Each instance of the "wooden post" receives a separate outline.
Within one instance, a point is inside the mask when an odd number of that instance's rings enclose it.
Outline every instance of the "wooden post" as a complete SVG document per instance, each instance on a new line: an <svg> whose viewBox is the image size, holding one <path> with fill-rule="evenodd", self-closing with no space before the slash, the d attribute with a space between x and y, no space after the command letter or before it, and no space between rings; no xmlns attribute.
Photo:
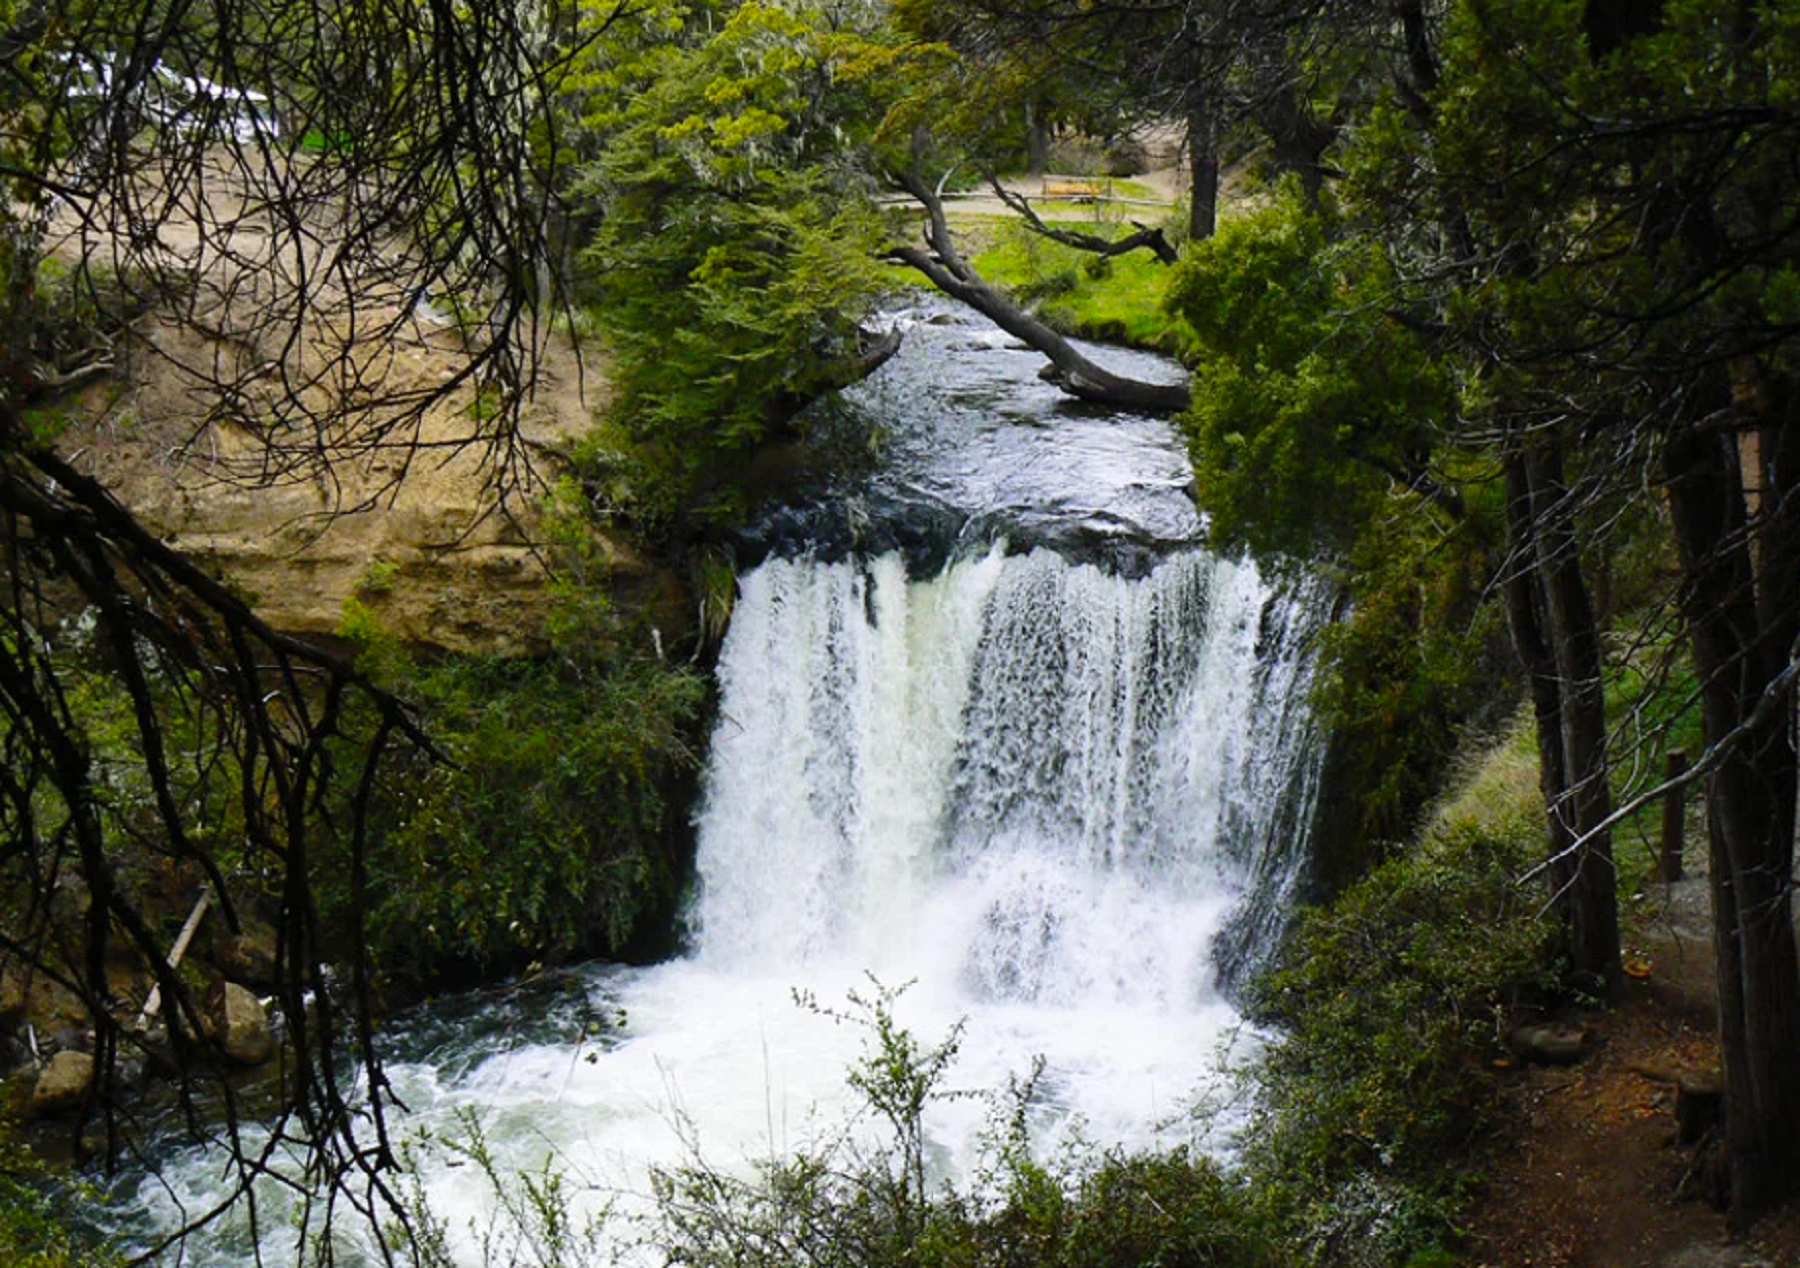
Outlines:
<svg viewBox="0 0 1800 1268"><path fill-rule="evenodd" d="M1682 880L1684 876L1683 854L1685 819L1685 788L1677 787L1669 790L1663 799L1662 842L1659 879L1666 884ZM1674 781L1687 772L1688 760L1685 752L1676 749L1666 755L1665 780Z"/></svg>
<svg viewBox="0 0 1800 1268"><path fill-rule="evenodd" d="M1678 1126L1678 1144L1687 1145L1697 1143L1718 1127L1722 1120L1724 1093L1723 1077L1718 1070L1682 1073L1677 1082L1676 1114Z"/></svg>

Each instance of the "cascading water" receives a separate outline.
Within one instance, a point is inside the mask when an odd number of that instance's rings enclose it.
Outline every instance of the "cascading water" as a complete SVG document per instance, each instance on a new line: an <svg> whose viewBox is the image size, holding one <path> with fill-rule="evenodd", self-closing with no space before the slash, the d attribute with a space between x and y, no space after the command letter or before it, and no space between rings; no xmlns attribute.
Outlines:
<svg viewBox="0 0 1800 1268"><path fill-rule="evenodd" d="M1266 939L1311 814L1320 750L1304 705L1309 667L1302 647L1316 601L1272 592L1251 567L1201 551L1178 441L1162 423L1066 411L1028 376L1034 361L977 339L952 357L971 326L919 327L916 351L863 393L863 407L896 420L888 464L870 483L881 505L824 518L855 530L826 544L788 520L781 547L744 575L718 668L720 707L705 774L688 955L650 970L598 968L565 982L553 1001L519 995L447 1021L428 1014L400 1035L389 1067L412 1134L454 1140L477 1121L502 1171L552 1167L583 1201L644 1194L649 1168L683 1161L696 1146L717 1166L768 1156L829 1136L849 1111L843 1080L862 1037L829 1013L870 977L897 988L900 1019L928 1042L964 1022L954 1086L997 1089L1042 1058L1036 1118L1105 1145L1213 1144L1213 1119L1185 1112L1219 1093L1218 1063L1241 1026L1219 978ZM427 1147L417 1173L436 1210L481 1222L494 1199L476 1169ZM938 1164L955 1175L985 1122L979 1102L949 1101L929 1118ZM161 1222L204 1204L211 1174L197 1155L139 1191ZM927 504L952 529L928 550L885 549ZM189 1263L242 1264L248 1247L224 1237ZM822 1007L798 1006L796 987Z"/></svg>
<svg viewBox="0 0 1800 1268"><path fill-rule="evenodd" d="M1136 1003L1174 1009L1207 993L1209 939L1235 892L1216 834L1227 800L1241 794L1261 589L1252 571L1192 552L1172 557L1143 580L1122 579L1042 550L1009 558L997 549L911 582L896 555L863 564L773 560L748 577L720 667L724 716L713 749L702 828L695 954L705 963L802 967L843 956L881 972L931 971L971 999L1057 1005Z"/></svg>

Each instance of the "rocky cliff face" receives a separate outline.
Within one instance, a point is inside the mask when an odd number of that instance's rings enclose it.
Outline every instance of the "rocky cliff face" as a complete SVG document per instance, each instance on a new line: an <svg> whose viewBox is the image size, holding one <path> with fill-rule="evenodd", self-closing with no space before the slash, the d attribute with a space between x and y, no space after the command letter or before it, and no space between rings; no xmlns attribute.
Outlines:
<svg viewBox="0 0 1800 1268"><path fill-rule="evenodd" d="M296 209L284 199L319 174L302 159L271 166L210 150L195 168L148 168L113 201L57 211L46 243L56 261L109 296L108 311L137 314L105 342L110 381L88 386L64 451L172 543L242 588L273 624L296 633L328 634L338 629L347 599L359 598L402 640L454 650L507 653L530 650L543 604L543 567L534 548L538 502L559 473L558 450L588 428L609 395L597 358L564 333L454 319L449 300L432 302L430 285L441 280L407 239L366 226L329 188ZM666 602L670 584L654 565L621 536L598 544L628 607ZM515 421L482 377L535 362L531 397ZM145 206L156 210L155 224L127 231Z"/></svg>
<svg viewBox="0 0 1800 1268"><path fill-rule="evenodd" d="M374 611L388 630L406 642L465 652L512 654L534 650L546 603L538 503L562 469L557 453L588 427L607 394L591 353L584 357L567 338L554 338L506 467L481 443L458 444L474 434L475 390L459 391L431 410L404 442L344 454L323 474L294 474L268 459L268 440L213 418L204 389L194 386L183 368L214 353L191 331L163 325L150 329L125 381L88 390L76 425L63 435L64 450L175 546L212 568L254 600L260 612L280 629L326 636L336 631L352 598ZM678 581L621 534L602 534L597 542L623 606L647 608L653 623L680 622L685 604ZM389 379L423 385L455 373L456 355L447 331L440 340L392 351Z"/></svg>
<svg viewBox="0 0 1800 1268"><path fill-rule="evenodd" d="M153 323L140 331L127 367L70 402L71 421L58 440L66 457L99 480L167 541L250 596L264 619L290 633L330 637L339 630L352 599L375 612L386 630L407 643L458 652L507 655L540 651L548 604L540 503L565 466L559 454L589 426L606 397L605 381L565 336L552 341L505 467L477 440L476 390L456 391L427 412L405 442L359 450L352 440L322 473L295 478L263 437L219 419L194 368L220 352L217 344L173 323ZM49 977L0 956L0 1074L25 1069L12 1094L0 1089L0 1108L49 1116L80 1102L94 1076L88 1016L81 1000ZM189 963L211 992L206 1004L220 1049L241 1066L265 1060L273 1049L260 1003L239 982L264 990L272 983L273 936L228 935L216 915ZM595 540L602 576L628 626L647 622L675 641L693 618L679 576L620 534L601 532ZM455 373L457 351L447 330L440 339L390 351L388 387L431 384ZM202 877L185 867L146 899L149 909L175 920L192 906ZM142 1001L152 985L135 962L121 955L113 984L120 999ZM63 924L79 929L87 900L77 885L61 893Z"/></svg>

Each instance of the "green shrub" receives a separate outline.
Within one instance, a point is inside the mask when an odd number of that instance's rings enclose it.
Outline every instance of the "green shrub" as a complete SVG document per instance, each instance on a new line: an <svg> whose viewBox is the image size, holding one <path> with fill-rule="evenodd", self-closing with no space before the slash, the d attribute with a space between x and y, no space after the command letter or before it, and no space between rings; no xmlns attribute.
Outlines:
<svg viewBox="0 0 1800 1268"><path fill-rule="evenodd" d="M1326 908L1309 911L1277 965L1254 989L1254 1005L1262 1018L1282 1028L1258 1073L1260 1096L1245 1154L1258 1198L1278 1227L1316 1263L1396 1265L1447 1236L1459 1184L1457 1161L1481 1124L1489 1101L1488 1067L1505 1042L1508 1006L1522 993L1553 985L1546 952L1554 933L1538 893L1517 883L1542 850L1543 830L1528 732L1516 732L1472 770L1457 796L1438 812L1415 845L1375 869Z"/></svg>
<svg viewBox="0 0 1800 1268"><path fill-rule="evenodd" d="M70 1226L70 1193L65 1192L59 1201L46 1188L49 1175L46 1165L32 1156L25 1147L7 1138L12 1126L0 1118L0 1262L11 1268L109 1268L123 1260L91 1236Z"/></svg>
<svg viewBox="0 0 1800 1268"><path fill-rule="evenodd" d="M620 955L670 923L684 874L687 840L669 808L696 766L692 742L707 686L690 668L621 655L618 619L607 599L591 544L573 525L565 496L545 518L556 567L550 584L554 607L544 625L553 653L537 659L456 657L423 664L397 645L367 608L352 601L339 632L359 644L361 666L415 707L440 756L415 754L396 763L376 789L376 830L368 852L366 893L375 897L359 914L347 864L324 869L326 927L355 932L377 966L389 976L427 982L585 955Z"/></svg>
<svg viewBox="0 0 1800 1268"><path fill-rule="evenodd" d="M645 922L672 910L683 863L667 832L667 784L690 760L686 739L705 687L693 673L656 664L622 664L591 680L577 680L552 663L456 660L420 671L406 693L423 707L425 725L451 762L414 761L386 790L389 819L370 861L367 946L388 973L428 979L466 967L504 969L581 954L617 954L645 930Z"/></svg>
<svg viewBox="0 0 1800 1268"><path fill-rule="evenodd" d="M1075 269L1066 268L1047 273L1023 283L1017 288L1020 299L1026 302L1034 302L1066 295L1076 290L1081 281Z"/></svg>
<svg viewBox="0 0 1800 1268"><path fill-rule="evenodd" d="M1113 1158L1083 1180L1067 1215L1067 1231L1054 1262L1063 1268L1096 1268L1116 1264L1160 1265L1164 1268L1253 1268L1275 1262L1273 1251L1248 1217L1244 1191L1214 1164L1179 1149L1169 1153Z"/></svg>

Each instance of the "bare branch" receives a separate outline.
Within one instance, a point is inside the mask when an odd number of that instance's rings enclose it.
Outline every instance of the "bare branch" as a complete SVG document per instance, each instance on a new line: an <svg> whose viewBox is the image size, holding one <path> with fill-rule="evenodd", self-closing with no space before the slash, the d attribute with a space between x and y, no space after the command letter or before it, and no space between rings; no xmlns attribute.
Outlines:
<svg viewBox="0 0 1800 1268"><path fill-rule="evenodd" d="M1162 264L1172 265L1178 262L1179 254L1168 241L1160 227L1149 227L1134 221L1135 233L1116 239L1109 239L1061 226L1053 226L1044 222L1031 205L1029 198L1005 187L996 174L989 172L986 177L996 197L1022 218L1032 232L1063 245L1111 259L1141 249L1150 250Z"/></svg>

